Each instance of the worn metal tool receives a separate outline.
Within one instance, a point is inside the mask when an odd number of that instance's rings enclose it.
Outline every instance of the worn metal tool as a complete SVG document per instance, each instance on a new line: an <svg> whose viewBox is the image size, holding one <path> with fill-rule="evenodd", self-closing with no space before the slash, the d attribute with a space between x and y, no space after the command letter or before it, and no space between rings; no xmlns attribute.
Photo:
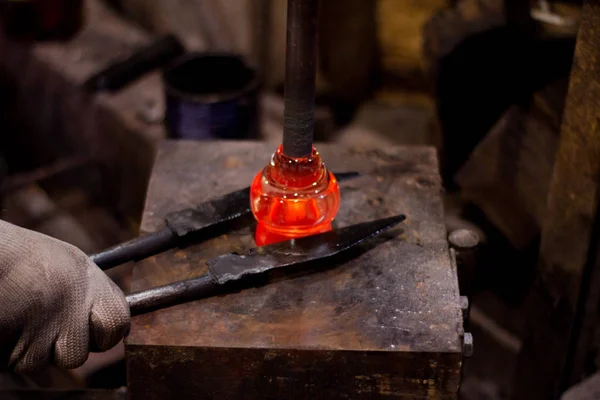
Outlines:
<svg viewBox="0 0 600 400"><path fill-rule="evenodd" d="M185 53L185 49L179 40L173 35L167 35L157 39L148 45L136 51L126 58L118 60L92 76L84 83L84 87L91 92L98 92L105 91L114 92L119 90L156 68L166 65Z"/></svg>
<svg viewBox="0 0 600 400"><path fill-rule="evenodd" d="M131 294L126 297L132 316L172 305L200 298L212 296L227 288L231 283L239 281L251 276L263 274L276 269L294 266L331 257L345 251L374 236L400 223L406 218L403 214L393 217L350 226L325 233L253 249L242 255L235 253L224 255L208 261L208 273L197 278L182 281Z"/></svg>
<svg viewBox="0 0 600 400"><path fill-rule="evenodd" d="M115 246L104 251L90 256L93 262L104 270L132 261L138 261L174 247L185 237L191 234L200 232L208 228L214 228L250 213L250 187L240 190L201 204L195 207L167 214L165 218L165 228L158 231ZM339 182L359 176L355 171L335 174Z"/></svg>

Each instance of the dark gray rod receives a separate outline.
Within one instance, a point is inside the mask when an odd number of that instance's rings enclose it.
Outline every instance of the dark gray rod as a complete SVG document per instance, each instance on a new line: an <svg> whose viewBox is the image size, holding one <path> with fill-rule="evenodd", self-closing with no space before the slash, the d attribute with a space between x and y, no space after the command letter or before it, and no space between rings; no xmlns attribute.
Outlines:
<svg viewBox="0 0 600 400"><path fill-rule="evenodd" d="M173 283L143 291L130 294L125 296L132 316L141 314L161 308L196 299L205 297L209 297L215 294L219 288L207 274L200 277Z"/></svg>
<svg viewBox="0 0 600 400"><path fill-rule="evenodd" d="M284 126L283 143L283 153L290 157L299 158L311 155L313 142L316 80L318 12L318 0L288 0L287 35L286 61Z"/></svg>

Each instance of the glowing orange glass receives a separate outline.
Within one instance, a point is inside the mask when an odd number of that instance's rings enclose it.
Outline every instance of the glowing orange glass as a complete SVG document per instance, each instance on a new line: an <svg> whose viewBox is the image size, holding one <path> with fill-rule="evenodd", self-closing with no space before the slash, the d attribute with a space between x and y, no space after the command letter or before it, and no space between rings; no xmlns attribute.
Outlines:
<svg viewBox="0 0 600 400"><path fill-rule="evenodd" d="M255 178L251 187L251 209L258 222L255 238L257 245L261 246L277 242L324 232L331 230L331 223L338 212L340 201L340 193L338 184L333 174L329 172L323 163L319 154L314 147L311 156L306 158L291 158L284 155L281 145L273 155L271 161Z"/></svg>

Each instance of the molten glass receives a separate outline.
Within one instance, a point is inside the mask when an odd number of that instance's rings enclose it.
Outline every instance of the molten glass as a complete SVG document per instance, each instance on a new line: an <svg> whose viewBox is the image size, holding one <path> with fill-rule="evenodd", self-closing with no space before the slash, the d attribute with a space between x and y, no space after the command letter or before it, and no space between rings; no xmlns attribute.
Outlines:
<svg viewBox="0 0 600 400"><path fill-rule="evenodd" d="M323 163L319 154L314 147L311 156L304 158L291 158L283 154L281 145L273 155L271 161L255 178L251 187L251 209L258 222L255 238L257 245L262 246L278 242L325 232L331 230L331 223L338 212L340 201L340 194L339 187L334 175L328 171Z"/></svg>

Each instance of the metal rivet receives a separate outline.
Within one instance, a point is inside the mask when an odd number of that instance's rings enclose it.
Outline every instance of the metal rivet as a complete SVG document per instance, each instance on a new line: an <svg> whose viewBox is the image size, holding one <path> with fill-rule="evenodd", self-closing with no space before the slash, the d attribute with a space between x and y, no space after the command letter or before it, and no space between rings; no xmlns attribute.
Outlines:
<svg viewBox="0 0 600 400"><path fill-rule="evenodd" d="M480 241L479 235L475 232L471 230L465 229L459 229L450 233L448 240L452 246L458 250L472 249L478 246Z"/></svg>
<svg viewBox="0 0 600 400"><path fill-rule="evenodd" d="M472 356L474 351L473 337L471 333L466 332L464 333L463 342L463 356L468 358Z"/></svg>

